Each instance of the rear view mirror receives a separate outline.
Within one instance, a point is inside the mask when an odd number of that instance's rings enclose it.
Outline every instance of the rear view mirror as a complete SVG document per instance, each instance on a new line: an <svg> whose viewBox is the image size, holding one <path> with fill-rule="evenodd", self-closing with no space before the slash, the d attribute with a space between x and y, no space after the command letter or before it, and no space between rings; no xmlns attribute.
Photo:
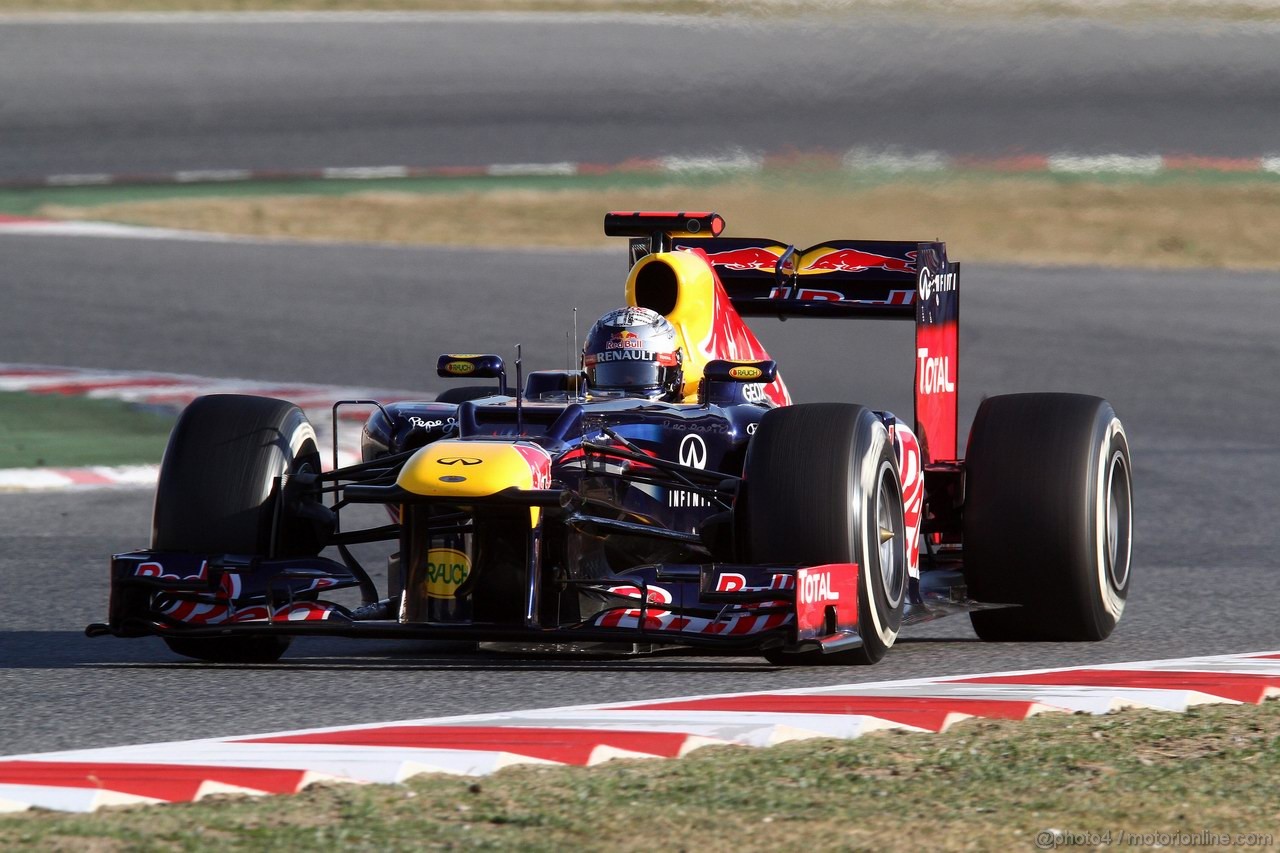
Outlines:
<svg viewBox="0 0 1280 853"><path fill-rule="evenodd" d="M501 356L494 354L444 354L439 357L437 364L437 375L446 378L497 378L500 382L500 393L506 395L507 389L505 367Z"/></svg>
<svg viewBox="0 0 1280 853"><path fill-rule="evenodd" d="M712 360L704 367L704 378L709 381L716 382L745 383L769 383L775 381L777 368L776 362L772 360L744 361Z"/></svg>

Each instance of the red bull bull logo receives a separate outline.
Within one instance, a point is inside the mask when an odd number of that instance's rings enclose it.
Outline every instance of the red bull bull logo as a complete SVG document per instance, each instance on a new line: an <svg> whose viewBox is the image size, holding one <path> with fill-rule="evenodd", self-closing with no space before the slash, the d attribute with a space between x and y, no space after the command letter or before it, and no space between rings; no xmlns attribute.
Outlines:
<svg viewBox="0 0 1280 853"><path fill-rule="evenodd" d="M758 247L748 247L740 249L707 254L707 260L715 266L734 271L758 270L768 272L774 272L781 253Z"/></svg>
<svg viewBox="0 0 1280 853"><path fill-rule="evenodd" d="M636 333L624 329L613 334L606 345L608 349L639 349L643 347L643 343L640 338Z"/></svg>
<svg viewBox="0 0 1280 853"><path fill-rule="evenodd" d="M802 273L844 272L853 273L876 269L915 275L916 270L915 257L917 252L908 252L906 258L899 258L853 249L819 249L806 255L806 264L801 268Z"/></svg>

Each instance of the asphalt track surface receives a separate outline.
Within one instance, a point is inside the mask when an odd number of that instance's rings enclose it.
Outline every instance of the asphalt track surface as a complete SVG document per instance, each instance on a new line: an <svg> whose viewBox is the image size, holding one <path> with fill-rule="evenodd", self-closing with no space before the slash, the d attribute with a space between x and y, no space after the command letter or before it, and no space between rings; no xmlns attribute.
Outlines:
<svg viewBox="0 0 1280 853"><path fill-rule="evenodd" d="M472 655L432 644L313 639L298 642L278 666L201 666L175 657L157 640L85 639L82 627L105 616L107 556L148 542L151 495L139 490L0 496L0 754L595 702L1272 649L1280 638L1272 603L1280 596L1280 531L1270 518L1278 492L1280 396L1275 393L1280 297L1273 274L1046 269L966 265L963 273L962 422L967 424L982 395L1029 390L1083 391L1109 397L1127 424L1135 457L1135 583L1124 619L1109 641L1092 644L986 644L976 640L965 617L947 618L905 636L878 667L779 669L753 658L672 654L629 661ZM434 354L451 349L504 352L522 340L531 366L560 366L571 305L588 320L621 300L624 251L475 253L454 249L4 236L5 311L0 316L0 361L42 362L435 389ZM797 320L755 322L800 400L845 400L908 411L913 358L910 324Z"/></svg>
<svg viewBox="0 0 1280 853"><path fill-rule="evenodd" d="M1083 22L953 22L874 16L793 21L781 14L754 21L668 17L541 15L475 16L462 14L334 20L176 17L163 24L144 16L62 23L0 21L0 180L72 173L128 173L220 169L262 170L391 165L431 166L570 161L611 164L633 157L869 147L954 154L1153 153L1246 157L1280 153L1280 88L1274 84L1280 24L1176 24L1159 19L1121 26Z"/></svg>

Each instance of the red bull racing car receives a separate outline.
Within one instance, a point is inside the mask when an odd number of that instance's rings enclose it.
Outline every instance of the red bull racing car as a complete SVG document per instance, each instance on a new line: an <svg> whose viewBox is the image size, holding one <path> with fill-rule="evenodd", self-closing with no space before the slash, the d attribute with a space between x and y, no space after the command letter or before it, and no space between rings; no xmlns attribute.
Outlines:
<svg viewBox="0 0 1280 853"><path fill-rule="evenodd" d="M151 548L113 557L108 622L89 626L89 635L161 636L177 654L212 661L275 661L295 636L408 637L556 648L640 649L674 645L759 653L776 663L876 662L907 625L966 610L980 638L996 640L1097 640L1107 637L1123 613L1130 578L1131 512L1130 458L1124 429L1107 401L1083 395L1036 393L987 398L977 411L963 459L957 445L959 265L947 260L944 243L834 241L803 250L774 240L722 237L723 219L712 213L610 213L605 232L630 239L624 307L603 316L587 335L580 370L513 371L496 355L450 354L439 359L439 375L493 383L449 390L432 402L378 403L363 428L363 462L326 471L314 430L299 408L281 400L229 395L199 397L179 417L165 454L157 490ZM756 316L907 320L915 326L915 410L911 419L853 403L793 403L775 363L743 319ZM380 590L351 549L374 541L388 543L388 581ZM341 522L358 503L385 506L389 523L351 530ZM361 602L331 600L343 588L358 588Z"/></svg>

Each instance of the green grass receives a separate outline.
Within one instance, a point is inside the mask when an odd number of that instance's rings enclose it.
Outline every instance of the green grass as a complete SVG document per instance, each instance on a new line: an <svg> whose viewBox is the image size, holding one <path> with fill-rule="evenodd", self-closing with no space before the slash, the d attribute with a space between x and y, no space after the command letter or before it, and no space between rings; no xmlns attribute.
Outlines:
<svg viewBox="0 0 1280 853"><path fill-rule="evenodd" d="M339 197L368 192L414 193L428 195L497 192L588 192L619 189L646 189L675 186L702 188L741 183L742 173L711 170L705 172L663 173L622 171L599 175L556 176L552 175L385 178L363 180L331 179L264 180L178 184L140 184L111 186L0 188L0 213L34 215L44 206L85 207L178 199L248 199L264 197L315 196ZM958 167L938 172L897 172L875 168L848 172L803 166L774 168L752 178L783 193L836 188L854 190L888 184L928 184L949 179L1011 179L1019 177L1067 186L1089 182L1144 187L1178 185L1237 186L1242 188L1280 184L1280 173L1198 170L1173 170L1145 176L1111 173L1005 173Z"/></svg>
<svg viewBox="0 0 1280 853"><path fill-rule="evenodd" d="M0 193L0 204L20 198L36 214L64 220L98 220L276 239L488 246L597 246L607 242L600 230L601 212L613 209L711 209L726 216L731 234L768 234L800 244L831 238L836 229L848 235L901 239L900 234L942 235L955 255L976 262L1263 269L1277 266L1273 237L1280 225L1280 176L1267 173L1177 171L1151 176L1053 174L1045 172L1003 174L973 170L897 174L883 169L852 173L795 166L756 174L639 175L350 182L226 186L71 189Z"/></svg>
<svg viewBox="0 0 1280 853"><path fill-rule="evenodd" d="M0 392L0 468L62 467L101 465L155 464L160 461L174 418L172 414L154 411L115 400L96 400L78 396L46 395Z"/></svg>
<svg viewBox="0 0 1280 853"><path fill-rule="evenodd" d="M616 761L594 768L517 767L480 779L422 775L404 786L332 786L312 788L297 796L254 799L223 797L195 804L106 810L87 817L33 812L0 818L0 849L126 850L655 850L741 851L770 850L1033 850L1039 834L1055 829L1066 835L1111 833L1115 848L1149 849L1119 842L1119 833L1266 833L1280 834L1280 805L1273 793L1280 769L1280 702L1261 706L1213 706L1184 714L1129 712L1101 717L1046 714L1025 722L965 721L943 735L885 733L850 741L814 740L761 749L713 746L675 761Z"/></svg>
<svg viewBox="0 0 1280 853"><path fill-rule="evenodd" d="M535 191L594 190L620 188L645 188L675 184L710 185L726 181L723 175L693 176L670 176L626 172L606 175L501 177L434 177L412 178L257 181L178 184L69 187L0 188L0 212L21 215L37 214L42 206L51 205L76 207L176 199L225 199L290 196L340 196L377 191L431 194L454 194L490 191Z"/></svg>

